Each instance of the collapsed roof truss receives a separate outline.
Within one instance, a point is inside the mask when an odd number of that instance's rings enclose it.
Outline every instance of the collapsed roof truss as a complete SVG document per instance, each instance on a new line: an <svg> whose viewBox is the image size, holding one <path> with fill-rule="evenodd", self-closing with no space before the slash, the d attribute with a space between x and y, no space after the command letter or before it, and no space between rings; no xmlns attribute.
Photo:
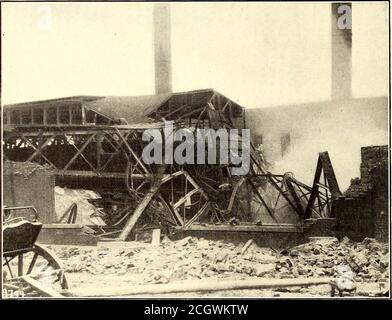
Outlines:
<svg viewBox="0 0 392 320"><path fill-rule="evenodd" d="M142 151L145 144L141 137L144 130L150 128L162 129L162 120L174 120L176 130L183 127L236 129L245 127L243 114L244 110L237 104L224 96L212 90L190 92L189 94L175 94L159 98L160 104L146 109L145 115L156 122L146 124L140 123L134 124L124 123L120 117L111 117L107 109L96 106L100 101L98 97L73 99L67 108L61 107L66 100L55 102L10 107L3 110L7 115L7 124L13 126L4 133L5 153L10 160L21 161L32 161L50 165L59 179L65 180L75 178L81 181L96 179L115 179L128 193L132 202L125 202L121 209L122 215L112 226L121 226L120 238L126 239L144 212L148 211L172 225L185 229L199 221L220 222L227 221L232 217L237 217L241 220L252 220L251 212L262 212L272 223L280 223L279 213L287 209L294 214L299 222L313 214L317 216L325 216L323 203L328 203L331 194L324 194L301 183L289 175L274 175L267 171L260 156L252 144L250 172L246 176L232 177L228 166L216 165L147 165L142 160ZM36 108L43 108L42 123L36 123L34 116ZM22 122L22 110L30 110L31 122ZM48 124L48 114L53 105L55 123ZM19 123L12 123L12 112L19 113ZM95 109L88 106L89 101L95 103ZM319 206L313 200L315 196L319 199ZM80 112L74 110L80 107Z"/></svg>

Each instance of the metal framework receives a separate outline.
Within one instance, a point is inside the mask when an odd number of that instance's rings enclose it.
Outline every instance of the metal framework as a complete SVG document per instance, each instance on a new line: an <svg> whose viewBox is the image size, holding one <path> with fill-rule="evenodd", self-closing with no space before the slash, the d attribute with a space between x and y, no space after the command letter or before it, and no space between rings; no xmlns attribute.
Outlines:
<svg viewBox="0 0 392 320"><path fill-rule="evenodd" d="M243 108L229 99L212 90L206 90L170 96L146 115L155 122L147 124L122 124L118 118L105 117L106 124L102 124L103 114L89 116L95 123L85 123L82 115L80 124L73 124L71 115L76 100L71 100L72 107L66 107L69 117L69 124L63 124L61 120L61 107L56 107L58 120L55 125L38 124L34 123L34 111L30 113L32 122L25 120L24 125L12 124L10 117L17 108L7 107L7 122L10 126L4 133L4 149L7 159L15 161L31 161L50 166L55 172L57 178L67 182L75 178L81 183L103 179L111 179L124 190L122 201L114 200L112 186L100 187L99 193L117 203L116 209L108 214L107 222L110 228L101 232L118 234L124 241L137 224L153 222L185 229L197 222L226 222L234 217L241 221L252 221L252 212L257 212L275 223L281 222L279 216L281 212L291 211L299 222L312 216L324 217L330 215L330 205L331 193L328 186L335 186L336 180L327 175L324 186L319 183L321 172L318 165L313 188L298 181L290 174L276 175L271 173L265 168L262 158L253 145L251 145L251 164L249 173L245 176L237 177L230 174L230 165L209 164L205 165L147 165L142 160L142 151L145 145L142 139L142 135L145 129L152 128L163 130L162 120L172 120L175 124L175 130L185 127L192 128L237 129L246 127ZM327 161L325 156L320 156L319 163L325 170ZM31 109L43 107L34 105Z"/></svg>

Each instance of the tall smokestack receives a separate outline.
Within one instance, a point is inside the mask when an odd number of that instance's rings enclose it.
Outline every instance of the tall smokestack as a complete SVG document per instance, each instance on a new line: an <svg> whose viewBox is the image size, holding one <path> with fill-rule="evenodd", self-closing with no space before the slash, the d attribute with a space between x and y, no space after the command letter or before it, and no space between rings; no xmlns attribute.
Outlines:
<svg viewBox="0 0 392 320"><path fill-rule="evenodd" d="M171 56L171 36L170 13L170 9L169 4L158 3L154 5L154 10L153 14L154 20L154 50L155 72L155 92L156 94L172 92Z"/></svg>
<svg viewBox="0 0 392 320"><path fill-rule="evenodd" d="M352 8L351 3L331 3L331 27L332 41L331 45L332 49L332 99L335 100L351 98L351 74L352 28Z"/></svg>

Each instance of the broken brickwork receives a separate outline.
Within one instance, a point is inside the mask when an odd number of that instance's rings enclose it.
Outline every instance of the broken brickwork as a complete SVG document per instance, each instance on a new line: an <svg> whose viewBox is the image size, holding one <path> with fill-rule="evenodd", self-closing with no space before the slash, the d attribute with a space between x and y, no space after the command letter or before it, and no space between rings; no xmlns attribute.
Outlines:
<svg viewBox="0 0 392 320"><path fill-rule="evenodd" d="M338 235L347 236L353 240L361 240L366 237L373 237L381 241L388 241L388 146L370 146L361 148L361 153L360 178L352 179L349 187L345 193L334 202L333 209L336 215Z"/></svg>

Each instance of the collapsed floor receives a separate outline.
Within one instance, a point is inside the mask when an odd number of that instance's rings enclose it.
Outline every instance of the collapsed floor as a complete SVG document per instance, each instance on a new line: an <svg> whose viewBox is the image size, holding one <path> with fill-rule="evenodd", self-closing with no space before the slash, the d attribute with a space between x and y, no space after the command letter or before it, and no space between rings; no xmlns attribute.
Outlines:
<svg viewBox="0 0 392 320"><path fill-rule="evenodd" d="M220 280L244 280L266 278L288 278L337 277L339 266L348 265L354 272L357 289L353 296L377 296L387 292L389 263L388 245L369 238L359 243L352 242L346 237L341 242L334 238L320 238L299 246L282 250L270 248L262 248L253 243L248 248L245 244L235 245L230 243L188 237L174 242L165 237L159 246L137 242L132 243L132 246L109 246L88 247L50 246L63 262L66 273L72 285L71 290L87 290L99 287L99 291L110 293L115 287L165 283L179 283L190 280L198 281L203 279ZM287 289L265 290L246 290L204 293L203 296L286 296L291 294L309 296L330 296L329 284L309 287L296 287ZM196 296L202 293L191 292L185 295Z"/></svg>

